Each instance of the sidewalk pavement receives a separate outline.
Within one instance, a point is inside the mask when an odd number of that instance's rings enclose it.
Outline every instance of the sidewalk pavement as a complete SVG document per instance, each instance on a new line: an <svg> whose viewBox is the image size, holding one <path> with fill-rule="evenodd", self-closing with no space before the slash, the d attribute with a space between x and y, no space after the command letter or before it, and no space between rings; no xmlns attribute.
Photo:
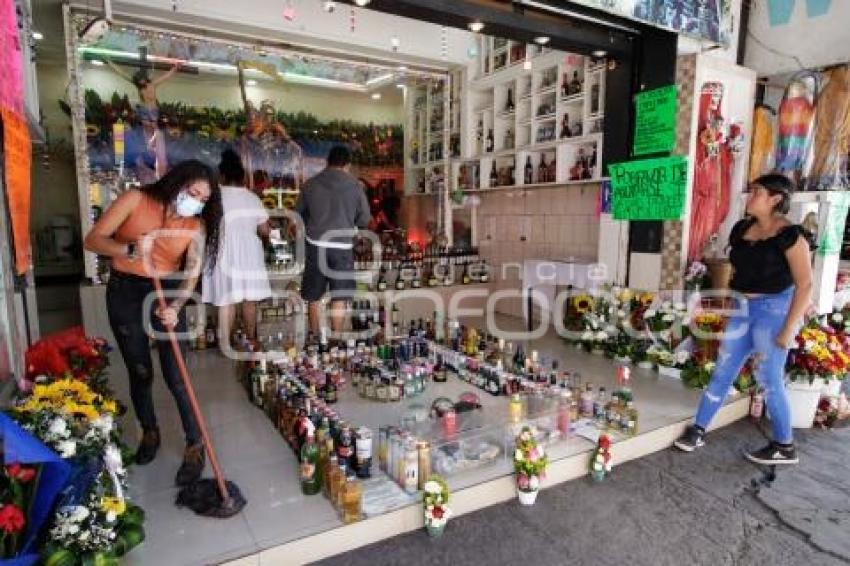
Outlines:
<svg viewBox="0 0 850 566"><path fill-rule="evenodd" d="M672 448L614 468L612 475L599 485L582 478L541 491L534 507L521 507L515 500L452 519L441 539L429 539L424 528L319 562L324 566L475 565L500 566L621 565L795 565L822 566L850 564L850 426L830 431L796 431L800 465L778 469L775 481L769 487L759 483L766 471L747 462L742 453L765 443L761 434L751 423L743 421L709 435L706 447L688 455Z"/></svg>

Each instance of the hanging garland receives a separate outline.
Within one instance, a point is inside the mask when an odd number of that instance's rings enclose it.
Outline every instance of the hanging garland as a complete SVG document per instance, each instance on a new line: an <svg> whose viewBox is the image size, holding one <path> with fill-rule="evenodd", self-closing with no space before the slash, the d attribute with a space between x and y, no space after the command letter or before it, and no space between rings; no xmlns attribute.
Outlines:
<svg viewBox="0 0 850 566"><path fill-rule="evenodd" d="M351 148L354 164L364 166L403 166L403 127L399 124L381 124L356 122L351 120L338 120L324 121L311 114L303 112L289 113L277 110L273 119L285 127L287 132L304 150L307 156L324 157L329 145L342 142ZM246 113L242 110L225 110L220 108L191 106L178 102L159 102L159 125L171 139L179 139L187 135L197 137L200 142L225 145L233 142L245 132L247 124ZM85 93L87 136L90 144L104 144L111 145L112 125L119 120L135 125L139 123L134 106L127 95L119 95L116 91L106 103L95 90L88 89ZM70 115L70 109L60 101L61 108Z"/></svg>

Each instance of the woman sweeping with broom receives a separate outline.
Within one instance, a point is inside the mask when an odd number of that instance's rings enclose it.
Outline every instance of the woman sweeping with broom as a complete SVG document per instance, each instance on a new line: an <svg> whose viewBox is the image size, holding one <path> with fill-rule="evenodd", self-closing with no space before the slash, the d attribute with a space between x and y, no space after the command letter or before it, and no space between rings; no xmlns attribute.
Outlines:
<svg viewBox="0 0 850 566"><path fill-rule="evenodd" d="M85 249L112 259L112 269L106 293L107 310L111 327L128 373L132 403L142 430L142 437L135 458L137 464L144 465L153 460L160 445L160 435L152 397L153 370L146 323L150 321L159 338L158 351L163 377L177 405L186 441L183 461L176 475L176 485L186 486L198 480L205 466L203 434L192 408L189 389L180 372L183 361L163 333L173 329L178 333L187 331L183 307L194 290L203 260L204 246L212 264L217 256L220 223L222 215L221 195L215 174L202 162L191 160L177 165L155 183L121 194L104 213L86 236ZM167 304L157 300L159 280L164 288L171 291Z"/></svg>

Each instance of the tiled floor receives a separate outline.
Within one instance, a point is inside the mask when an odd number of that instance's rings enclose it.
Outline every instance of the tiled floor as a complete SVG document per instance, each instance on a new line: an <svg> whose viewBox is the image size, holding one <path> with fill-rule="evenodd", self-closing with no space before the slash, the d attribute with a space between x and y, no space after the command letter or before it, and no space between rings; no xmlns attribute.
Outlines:
<svg viewBox="0 0 850 566"><path fill-rule="evenodd" d="M162 448L156 460L148 466L134 468L131 474L131 494L147 513L147 541L127 557L127 564L210 564L233 559L341 525L332 508L323 497L304 497L300 491L295 457L263 413L248 402L243 389L236 381L233 363L216 352L191 353L189 364L198 396L208 421L219 458L228 478L238 484L249 501L241 515L225 520L196 517L191 511L174 507L173 477L181 458L183 442L179 420L172 398L160 379L155 382L155 397L163 438ZM698 396L696 392L685 389L680 382L648 373L635 372L634 389L640 416L640 427L644 431L687 418L693 412ZM531 345L542 356L559 358L563 369L579 369L586 380L598 385L613 385L615 372L612 362L603 358L579 353L551 333ZM402 404L381 405L381 411L375 411L375 405L359 399L352 392L344 392L338 409L354 422L377 429L378 425L395 423L403 410ZM456 479L453 488L509 473L508 464L498 465ZM123 363L116 356L112 369L113 382L120 398L129 401ZM487 416L504 410L505 400L480 392ZM426 392L420 402L430 404L431 398L447 393L452 396L470 387L460 382L449 385L449 390ZM132 415L128 415L124 430L128 441L135 445L136 427ZM563 446L572 453L589 449L589 444L579 442ZM522 324L516 319L502 322L518 329Z"/></svg>

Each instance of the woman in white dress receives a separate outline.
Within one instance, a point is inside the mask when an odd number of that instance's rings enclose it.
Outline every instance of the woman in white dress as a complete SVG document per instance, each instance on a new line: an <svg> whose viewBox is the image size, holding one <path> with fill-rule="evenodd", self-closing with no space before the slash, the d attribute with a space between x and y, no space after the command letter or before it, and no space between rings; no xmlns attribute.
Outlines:
<svg viewBox="0 0 850 566"><path fill-rule="evenodd" d="M241 318L244 331L249 339L255 339L257 326L257 302L272 296L265 264L263 242L269 235L269 216L260 199L245 187L245 172L239 155L230 148L223 152L219 168L224 216L224 235L221 241L218 259L212 271L204 270L202 298L204 302L218 307L219 335L221 341L230 339L237 306L241 307Z"/></svg>

